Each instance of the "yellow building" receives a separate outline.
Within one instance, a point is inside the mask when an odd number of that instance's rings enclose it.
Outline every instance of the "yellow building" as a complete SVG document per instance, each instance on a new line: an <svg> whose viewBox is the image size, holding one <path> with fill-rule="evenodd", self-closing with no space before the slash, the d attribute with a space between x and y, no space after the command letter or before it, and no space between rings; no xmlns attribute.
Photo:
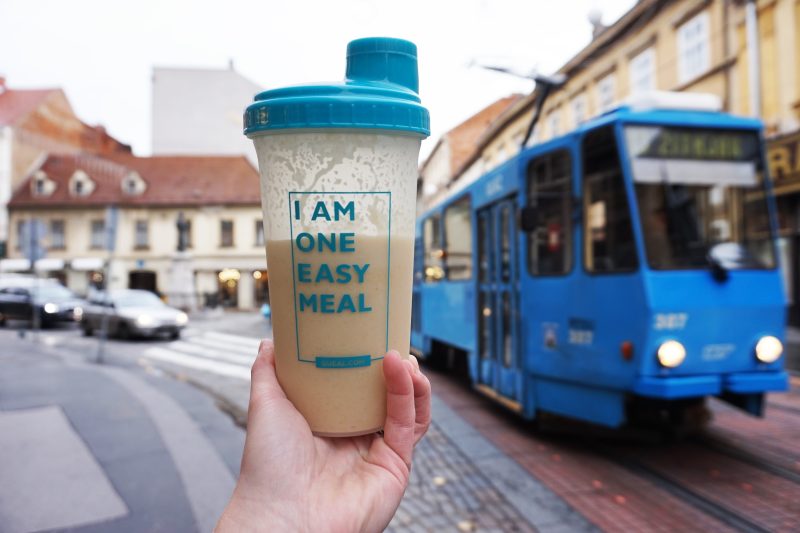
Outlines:
<svg viewBox="0 0 800 533"><path fill-rule="evenodd" d="M185 294L176 294L174 269L188 264L195 302L251 309L266 300L268 291L258 173L244 156L171 156L139 157L123 154L102 157L90 155L50 154L29 175L17 189L9 202L10 228L8 259L0 260L0 273L31 271L22 240L31 234L25 229L35 219L44 229L43 244L47 258L37 261L36 270L61 281L80 294L85 294L91 286L104 284L105 263L109 260L107 285L111 288L139 288L158 292L174 303L185 300ZM109 206L117 206L118 217L113 258L106 248L106 211ZM180 214L186 223L187 250L182 255L176 252L179 234L177 223Z"/></svg>
<svg viewBox="0 0 800 533"><path fill-rule="evenodd" d="M780 247L794 323L800 323L800 164L800 0L760 0L752 3L752 24L747 24L748 0L641 0L609 27L596 26L593 41L558 70L566 77L565 83L549 95L529 144L543 141L571 130L582 122L619 104L629 95L650 90L714 93L721 99L724 110L741 115L757 115L764 121L768 144L768 159L777 197L780 232ZM471 167L487 171L518 151L532 116L537 95L535 91L513 106L488 128L461 176L472 176ZM751 77L751 57L755 58L759 76ZM749 42L748 34L757 36Z"/></svg>

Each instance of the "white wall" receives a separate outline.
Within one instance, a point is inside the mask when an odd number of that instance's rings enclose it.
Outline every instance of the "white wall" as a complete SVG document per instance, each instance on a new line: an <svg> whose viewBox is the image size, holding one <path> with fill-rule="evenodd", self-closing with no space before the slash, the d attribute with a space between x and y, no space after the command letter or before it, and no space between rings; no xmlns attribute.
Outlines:
<svg viewBox="0 0 800 533"><path fill-rule="evenodd" d="M152 154L246 155L255 166L256 160L253 143L242 134L244 109L263 88L243 77L233 69L154 68L152 83Z"/></svg>
<svg viewBox="0 0 800 533"><path fill-rule="evenodd" d="M0 242L8 239L8 219L7 204L10 199L12 192L12 129L8 126L0 127Z"/></svg>

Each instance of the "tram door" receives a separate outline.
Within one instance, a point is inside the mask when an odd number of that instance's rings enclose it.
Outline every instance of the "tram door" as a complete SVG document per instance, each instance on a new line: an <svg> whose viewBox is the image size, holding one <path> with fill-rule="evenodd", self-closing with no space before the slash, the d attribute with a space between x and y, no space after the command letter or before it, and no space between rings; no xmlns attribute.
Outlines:
<svg viewBox="0 0 800 533"><path fill-rule="evenodd" d="M521 400L521 377L518 352L518 285L516 224L516 206L512 199L507 199L478 211L478 308L479 384L514 402Z"/></svg>

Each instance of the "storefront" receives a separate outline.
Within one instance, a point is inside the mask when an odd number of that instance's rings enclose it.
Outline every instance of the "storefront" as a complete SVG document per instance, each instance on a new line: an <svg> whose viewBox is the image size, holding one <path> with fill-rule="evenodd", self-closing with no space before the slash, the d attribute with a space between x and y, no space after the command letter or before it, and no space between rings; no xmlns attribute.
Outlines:
<svg viewBox="0 0 800 533"><path fill-rule="evenodd" d="M256 270L251 273L254 280L254 298L255 306L259 307L265 303L269 303L268 271L264 270Z"/></svg>
<svg viewBox="0 0 800 533"><path fill-rule="evenodd" d="M767 149L770 174L773 180L773 186L776 199L779 233L778 245L784 271L784 279L787 291L789 310L789 324L800 327L800 130L790 134L773 138L768 141Z"/></svg>

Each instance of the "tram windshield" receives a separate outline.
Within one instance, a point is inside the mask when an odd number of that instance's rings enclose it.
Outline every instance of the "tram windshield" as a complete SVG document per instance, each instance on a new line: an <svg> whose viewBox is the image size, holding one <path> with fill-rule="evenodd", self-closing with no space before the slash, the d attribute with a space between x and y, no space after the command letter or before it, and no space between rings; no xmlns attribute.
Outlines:
<svg viewBox="0 0 800 533"><path fill-rule="evenodd" d="M766 269L775 267L775 260L758 138L756 132L651 126L627 126L625 131L649 266L655 269L688 269L713 267L727 269Z"/></svg>

